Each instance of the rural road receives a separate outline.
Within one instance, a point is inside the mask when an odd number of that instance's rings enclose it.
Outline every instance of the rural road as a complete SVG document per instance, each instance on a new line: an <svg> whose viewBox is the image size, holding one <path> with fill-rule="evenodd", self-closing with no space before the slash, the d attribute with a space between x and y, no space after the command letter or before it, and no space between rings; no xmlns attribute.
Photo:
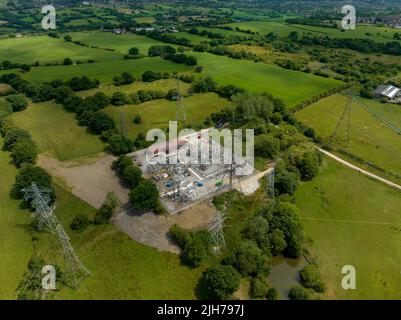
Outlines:
<svg viewBox="0 0 401 320"><path fill-rule="evenodd" d="M399 190L401 190L401 185L399 185L391 181L369 172L354 165L331 153L316 146L315 146L320 152L340 163L352 169L372 178L388 185Z"/></svg>

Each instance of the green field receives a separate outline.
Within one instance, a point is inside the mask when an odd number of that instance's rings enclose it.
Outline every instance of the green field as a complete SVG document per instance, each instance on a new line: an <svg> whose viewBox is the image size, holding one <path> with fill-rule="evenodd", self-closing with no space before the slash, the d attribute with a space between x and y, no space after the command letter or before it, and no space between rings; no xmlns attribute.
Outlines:
<svg viewBox="0 0 401 320"><path fill-rule="evenodd" d="M355 30L347 30L343 33L340 28L336 29L303 25L291 25L284 22L269 22L251 21L249 22L244 22L228 24L228 26L234 27L238 27L245 30L249 30L263 34L267 34L271 32L276 34L279 36L288 36L288 34L294 31L298 32L300 34L308 34L314 36L328 36L332 38L365 38L380 42L394 41L393 36L398 30L385 27L380 27L372 25L359 24Z"/></svg>
<svg viewBox="0 0 401 320"><path fill-rule="evenodd" d="M131 105L120 107L109 107L103 110L112 116L120 128L120 114L124 114L124 130L130 137L135 138L139 132L146 134L148 130L158 128L163 130L168 127L168 121L175 121L177 107L176 102L168 101L164 100L155 100L144 103L140 105ZM215 93L209 93L205 94L197 94L188 98L183 99L182 103L185 109L187 119L186 124L198 125L202 123L211 113L219 111L231 103L225 99L219 98ZM142 120L141 124L134 124L133 120L136 115L140 115Z"/></svg>
<svg viewBox="0 0 401 320"><path fill-rule="evenodd" d="M257 63L245 60L238 60L206 53L192 53L198 60L198 64L204 67L204 74L211 77L220 84L224 85L231 84L255 92L267 92L284 101L291 107L311 97L337 86L343 83L333 79L324 78L296 71L284 69L277 66L263 63Z"/></svg>
<svg viewBox="0 0 401 320"><path fill-rule="evenodd" d="M146 58L130 60L120 60L87 64L68 66L34 67L30 72L23 75L23 78L34 84L39 84L56 79L68 80L76 76L81 76L85 75L91 78L95 78L99 80L103 83L111 83L113 78L123 72L130 72L134 77L139 78L145 71L149 70L161 72L182 72L191 70L193 68L180 64L178 64L163 60L158 57L153 58Z"/></svg>
<svg viewBox="0 0 401 320"><path fill-rule="evenodd" d="M203 41L209 41L211 40L206 37L204 37L185 32L180 32L176 33L169 33L168 35L178 38L185 38L189 40L194 44L197 44Z"/></svg>
<svg viewBox="0 0 401 320"><path fill-rule="evenodd" d="M159 41L143 36L130 33L129 34L117 35L107 32L96 31L94 32L87 32L67 33L72 36L73 40L78 40L87 45L94 46L101 48L113 49L118 52L124 54L128 54L129 48L136 47L140 50L141 54L147 55L148 50L151 46L158 45L167 45L163 42Z"/></svg>
<svg viewBox="0 0 401 320"><path fill-rule="evenodd" d="M346 117L339 127L338 132L334 140L334 147L349 152L366 161L399 176L389 177L400 182L401 170L401 137L392 129L387 126L377 118L372 115L361 106L354 102L351 108L350 133L350 142L348 145L347 136L348 126ZM315 129L318 136L326 140L332 135L347 104L347 97L337 94L321 100L313 105L307 107L296 114L296 117L303 123ZM398 107L393 105L379 106L386 110L392 110ZM390 111L386 111L392 115L397 113Z"/></svg>
<svg viewBox="0 0 401 320"><path fill-rule="evenodd" d="M152 82L147 82L137 81L132 84L120 86L116 86L112 84L89 90L83 91L76 93L80 96L84 97L91 96L98 92L102 92L111 97L113 93L121 91L121 92L130 93L141 90L153 90L165 92L167 93L169 90L177 88L177 79L163 79ZM180 81L180 87L182 95L186 95L187 92L190 86L190 84Z"/></svg>
<svg viewBox="0 0 401 320"><path fill-rule="evenodd" d="M312 238L311 253L316 256L326 284L328 288L324 298L334 299L401 299L400 269L401 241L401 193L329 160L325 160L319 176L311 182L302 184L296 193L297 203L306 235ZM344 265L353 265L356 269L356 290L350 290L346 291L341 288L342 277L341 270Z"/></svg>
<svg viewBox="0 0 401 320"><path fill-rule="evenodd" d="M11 118L13 122L17 127L28 130L31 134L38 147L39 153L46 153L51 154L62 161L67 160L94 155L103 151L105 145L100 140L97 136L90 134L86 132L86 127L79 127L74 114L66 112L61 105L50 102L44 103L32 104L24 111L12 114Z"/></svg>
<svg viewBox="0 0 401 320"><path fill-rule="evenodd" d="M66 42L61 39L57 39L46 36L37 36L31 37L15 38L0 40L0 61L9 60L15 63L24 63L31 64L38 61L42 64L47 63L62 63L65 58L70 58L75 62L79 60L84 62L91 58L95 61L108 61L122 59L122 55L116 53L103 50L94 49L76 45Z"/></svg>
<svg viewBox="0 0 401 320"><path fill-rule="evenodd" d="M134 17L134 20L138 23L148 23L150 24L155 22L155 18L152 16L144 16L142 17Z"/></svg>
<svg viewBox="0 0 401 320"><path fill-rule="evenodd" d="M19 209L19 202L11 199L9 195L14 178L17 171L14 166L10 164L11 159L7 153L0 151L0 169L1 171L0 178L0 244L1 260L0 267L0 281L1 285L0 296L0 300L15 298L15 290L26 268L26 265L33 251L31 238L25 228L30 221L29 212ZM0 145L3 146L3 140L0 136Z"/></svg>

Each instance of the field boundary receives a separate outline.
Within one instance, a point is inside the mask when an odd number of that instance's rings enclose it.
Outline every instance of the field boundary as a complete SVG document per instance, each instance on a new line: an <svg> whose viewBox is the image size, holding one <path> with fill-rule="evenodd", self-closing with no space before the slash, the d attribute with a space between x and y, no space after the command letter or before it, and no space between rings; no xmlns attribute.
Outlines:
<svg viewBox="0 0 401 320"><path fill-rule="evenodd" d="M315 145L316 148L322 153L336 161L360 173L370 177L383 183L388 185L401 191L401 185L399 185L391 181L381 177L377 175L367 171L355 165L354 165L347 161Z"/></svg>

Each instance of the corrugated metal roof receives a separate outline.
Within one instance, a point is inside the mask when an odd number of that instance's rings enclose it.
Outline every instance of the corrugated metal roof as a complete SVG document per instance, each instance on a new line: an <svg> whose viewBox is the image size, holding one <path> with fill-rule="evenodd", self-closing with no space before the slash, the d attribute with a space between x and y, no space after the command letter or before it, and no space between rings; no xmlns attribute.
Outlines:
<svg viewBox="0 0 401 320"><path fill-rule="evenodd" d="M380 94L388 98L393 99L397 94L401 92L401 89L391 85L387 85L385 86L380 86L373 92L376 94Z"/></svg>

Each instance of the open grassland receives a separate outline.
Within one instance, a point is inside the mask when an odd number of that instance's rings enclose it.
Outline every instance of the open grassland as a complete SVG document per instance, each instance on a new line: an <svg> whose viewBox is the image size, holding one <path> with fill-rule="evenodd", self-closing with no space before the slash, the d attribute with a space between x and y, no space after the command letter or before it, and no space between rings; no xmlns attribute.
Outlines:
<svg viewBox="0 0 401 320"><path fill-rule="evenodd" d="M124 132L134 139L139 132L146 134L148 130L158 128L163 130L168 128L169 121L175 121L177 106L176 102L173 102L162 99L150 101L139 105L129 105L121 107L107 107L104 111L111 115L120 128L120 123L121 115L123 115ZM183 99L182 103L186 113L187 118L186 125L190 124L194 126L202 124L206 117L215 112L219 111L231 103L227 100L219 97L213 93L199 94ZM139 124L133 123L133 118L137 115L141 116L142 122Z"/></svg>
<svg viewBox="0 0 401 320"><path fill-rule="evenodd" d="M284 22L268 22L253 21L249 22L246 22L227 24L232 27L239 27L240 29L249 30L263 34L267 34L271 32L276 34L279 36L288 36L291 32L295 31L301 34L305 34L315 36L321 36L323 37L328 36L331 38L365 38L380 42L394 41L393 36L398 30L385 27L363 24L359 24L355 30L347 30L344 32L339 28L330 28L301 25L295 25L287 24Z"/></svg>
<svg viewBox="0 0 401 320"><path fill-rule="evenodd" d="M103 151L105 145L100 140L97 136L91 134L86 131L86 127L79 127L75 118L74 114L66 112L61 105L50 102L44 103L30 104L26 110L12 114L11 118L14 124L18 127L29 131L37 145L39 153L45 153L52 154L61 161L84 157L92 156Z"/></svg>
<svg viewBox="0 0 401 320"><path fill-rule="evenodd" d="M17 170L10 162L11 160L8 153L0 151L0 237L0 255L1 259L0 268L0 281L1 285L0 294L0 300L16 298L15 291L22 276L26 269L27 263L33 251L31 237L25 229L31 220L29 216L29 212L19 209L19 202L11 199L9 195ZM3 146L3 140L0 136L0 146Z"/></svg>
<svg viewBox="0 0 401 320"><path fill-rule="evenodd" d="M370 164L377 166L389 172L385 175L391 179L400 182L401 178L401 137L396 132L355 102L353 102L351 107L350 134L350 143L348 144L347 131L348 133L348 116L346 115L340 125L336 136L333 141L333 146L336 150L340 149L352 154L369 163L366 169L372 171ZM347 104L347 97L338 94L333 95L307 107L296 114L296 117L303 123L314 129L318 135L327 141L334 132L336 127ZM394 113L392 110L398 107L391 105L379 106L388 113L391 118ZM357 163L362 166L365 163ZM341 156L348 158L346 155ZM392 176L388 176L391 172Z"/></svg>
<svg viewBox="0 0 401 320"><path fill-rule="evenodd" d="M95 31L93 32L87 32L67 33L75 40L81 41L83 43L88 45L106 49L113 49L118 52L124 54L128 54L129 48L135 47L139 49L141 54L147 55L148 51L151 46L158 45L166 45L165 43L160 41L156 40L143 36L130 33L129 34L117 35L107 32ZM174 47L178 47L179 46L171 45Z"/></svg>
<svg viewBox="0 0 401 320"><path fill-rule="evenodd" d="M134 20L138 23L148 23L150 24L155 22L155 18L152 16L144 16L142 17L134 17Z"/></svg>
<svg viewBox="0 0 401 320"><path fill-rule="evenodd" d="M373 111L375 112L381 117L390 122L397 127L401 129L401 106L399 105L394 104L382 103L379 101L372 99L360 99L362 103L363 103Z"/></svg>
<svg viewBox="0 0 401 320"><path fill-rule="evenodd" d="M169 90L177 88L177 79L163 79L152 82L147 82L137 81L132 84L120 86L111 85L103 86L99 88L78 92L78 95L84 97L91 96L98 92L102 92L109 96L116 92L123 92L129 94L141 90L152 90L166 92L166 94ZM190 84L180 81L181 94L185 95L190 87Z"/></svg>
<svg viewBox="0 0 401 320"><path fill-rule="evenodd" d="M189 40L194 44L197 44L203 41L207 41L211 40L206 37L204 37L197 35L185 32L179 32L177 33L169 33L168 35L179 39L181 38L185 38Z"/></svg>
<svg viewBox="0 0 401 320"><path fill-rule="evenodd" d="M204 74L211 77L221 85L232 84L253 92L267 92L284 101L291 107L311 97L319 94L327 90L342 84L341 82L333 79L324 78L309 74L285 69L272 65L244 60L238 60L206 53L195 53L193 54L198 60L198 64L204 67Z"/></svg>
<svg viewBox="0 0 401 320"><path fill-rule="evenodd" d="M13 38L0 40L0 61L9 60L15 63L24 63L31 64L38 61L42 64L47 63L62 63L65 58L70 58L75 62L79 60L83 62L87 61L89 59L96 61L108 61L122 59L122 55L116 53L103 50L89 48L72 44L64 41L63 39L57 39L46 36L36 36L34 37Z"/></svg>
<svg viewBox="0 0 401 320"><path fill-rule="evenodd" d="M324 298L333 299L401 299L400 264L401 249L400 244L401 238L401 193L358 173L329 160L325 160L319 176L312 181L301 185L296 194L297 203L306 235L313 239L310 248L312 255L316 257L320 266L324 280L328 288ZM341 268L346 265L353 265L356 269L356 290L343 290L341 286L342 279L345 275L341 274Z"/></svg>
<svg viewBox="0 0 401 320"><path fill-rule="evenodd" d="M78 233L70 230L68 226L76 214L83 214L93 218L94 209L60 187L57 187L57 215L63 224L71 238L72 243L79 257L93 275L82 282L77 292L65 287L54 297L58 299L194 299L195 286L204 268L199 268L194 270L181 265L179 257L174 254L159 251L136 242L121 232L113 225L93 226L83 232ZM53 246L53 250L58 248Z"/></svg>
<svg viewBox="0 0 401 320"><path fill-rule="evenodd" d="M91 78L95 78L99 80L103 83L109 84L116 75L119 75L124 72L129 72L136 78L140 78L143 73L148 70L157 71L162 73L167 72L171 73L176 72L182 72L191 70L191 68L182 64L178 64L156 57L154 58L146 58L130 60L120 60L87 64L67 66L35 67L29 72L23 75L22 77L36 85L56 79L68 80L76 76L81 76L85 75Z"/></svg>

